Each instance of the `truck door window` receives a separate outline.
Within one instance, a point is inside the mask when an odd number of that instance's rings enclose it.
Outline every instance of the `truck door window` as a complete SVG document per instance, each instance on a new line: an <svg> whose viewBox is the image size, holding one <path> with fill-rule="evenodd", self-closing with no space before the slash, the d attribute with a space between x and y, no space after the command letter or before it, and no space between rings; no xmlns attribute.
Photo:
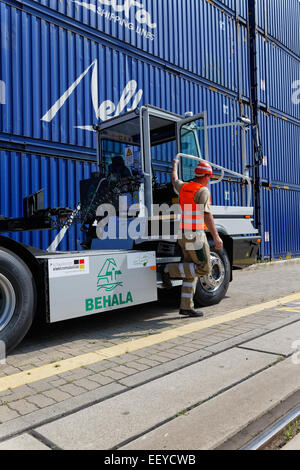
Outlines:
<svg viewBox="0 0 300 470"><path fill-rule="evenodd" d="M198 119L187 122L180 126L180 152L184 154L195 156L199 158L205 158L205 139L204 118L198 118ZM188 181L194 179L194 170L197 165L197 161L185 158L181 158L181 174L183 181Z"/></svg>

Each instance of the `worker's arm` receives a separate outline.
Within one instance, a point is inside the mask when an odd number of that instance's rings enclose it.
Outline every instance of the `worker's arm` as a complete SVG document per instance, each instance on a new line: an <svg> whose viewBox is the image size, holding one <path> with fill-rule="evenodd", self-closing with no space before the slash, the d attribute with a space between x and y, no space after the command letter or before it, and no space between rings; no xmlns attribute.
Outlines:
<svg viewBox="0 0 300 470"><path fill-rule="evenodd" d="M223 242L219 235L215 225L213 215L210 213L208 213L204 212L204 219L205 223L213 238L215 245L216 250L222 250L223 248Z"/></svg>
<svg viewBox="0 0 300 470"><path fill-rule="evenodd" d="M173 185L179 178L178 177L178 172L179 160L174 159L173 161L172 176L172 181Z"/></svg>

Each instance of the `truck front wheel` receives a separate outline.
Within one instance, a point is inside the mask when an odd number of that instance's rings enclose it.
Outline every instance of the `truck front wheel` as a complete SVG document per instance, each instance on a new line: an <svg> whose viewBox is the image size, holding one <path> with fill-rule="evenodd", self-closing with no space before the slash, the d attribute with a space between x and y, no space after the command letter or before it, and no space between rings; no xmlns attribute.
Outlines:
<svg viewBox="0 0 300 470"><path fill-rule="evenodd" d="M211 256L212 270L211 275L199 278L196 289L194 300L196 306L202 307L215 305L219 303L225 296L229 287L231 275L231 268L228 256L225 250L217 251L211 247Z"/></svg>
<svg viewBox="0 0 300 470"><path fill-rule="evenodd" d="M20 343L28 331L33 321L36 305L36 291L35 282L32 274L27 265L16 255L12 252L1 247L0 250L0 340L4 342L6 351L10 351Z"/></svg>

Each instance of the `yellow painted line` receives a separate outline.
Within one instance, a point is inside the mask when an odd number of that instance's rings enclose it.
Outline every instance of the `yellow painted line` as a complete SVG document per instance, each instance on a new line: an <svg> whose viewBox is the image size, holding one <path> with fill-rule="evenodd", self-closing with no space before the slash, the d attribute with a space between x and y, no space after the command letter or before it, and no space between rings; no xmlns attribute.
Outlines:
<svg viewBox="0 0 300 470"><path fill-rule="evenodd" d="M286 308L282 308L276 309L279 311L285 311L295 313L300 313L300 307L284 307Z"/></svg>
<svg viewBox="0 0 300 470"><path fill-rule="evenodd" d="M269 309L298 300L300 300L300 293L292 295L257 305L249 307L216 317L191 323L186 325L163 332L127 342L121 344L71 358L28 370L23 372L0 378L0 392L48 378L69 371L128 353L136 351L170 340L218 325L249 316L264 310Z"/></svg>

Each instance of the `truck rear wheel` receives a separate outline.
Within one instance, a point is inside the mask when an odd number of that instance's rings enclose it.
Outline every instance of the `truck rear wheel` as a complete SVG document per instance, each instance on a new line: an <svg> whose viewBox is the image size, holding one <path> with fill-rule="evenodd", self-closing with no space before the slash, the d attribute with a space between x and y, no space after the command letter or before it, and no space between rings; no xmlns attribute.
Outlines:
<svg viewBox="0 0 300 470"><path fill-rule="evenodd" d="M20 343L28 331L33 321L36 305L36 291L35 282L32 274L27 265L16 255L12 252L1 247L0 250L0 340L5 343L6 351L10 351Z"/></svg>
<svg viewBox="0 0 300 470"><path fill-rule="evenodd" d="M227 293L229 287L231 274L231 268L228 256L225 250L219 251L215 251L211 246L211 256L212 270L210 275L199 278L196 289L194 299L196 306L202 307L215 305L221 302Z"/></svg>

